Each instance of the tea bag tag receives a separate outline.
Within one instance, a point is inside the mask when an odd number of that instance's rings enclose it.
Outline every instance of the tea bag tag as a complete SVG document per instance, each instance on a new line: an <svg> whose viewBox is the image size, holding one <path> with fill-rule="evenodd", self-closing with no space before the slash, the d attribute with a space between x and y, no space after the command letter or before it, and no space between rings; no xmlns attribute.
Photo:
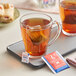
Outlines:
<svg viewBox="0 0 76 76"><path fill-rule="evenodd" d="M63 57L58 51L53 51L55 52L50 53L47 55L41 57L43 60L48 66L52 71L52 72L56 74L57 73L65 69L70 68L70 66L69 65Z"/></svg>
<svg viewBox="0 0 76 76"><path fill-rule="evenodd" d="M29 54L26 52L22 52L22 62L25 63L29 63Z"/></svg>

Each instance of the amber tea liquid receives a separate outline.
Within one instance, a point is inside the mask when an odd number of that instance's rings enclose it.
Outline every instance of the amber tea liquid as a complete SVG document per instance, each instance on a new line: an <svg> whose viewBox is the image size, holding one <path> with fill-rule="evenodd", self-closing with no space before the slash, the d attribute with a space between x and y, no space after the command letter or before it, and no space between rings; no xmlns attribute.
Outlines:
<svg viewBox="0 0 76 76"><path fill-rule="evenodd" d="M46 51L49 39L50 39L50 28L42 29L43 26L45 26L50 23L48 20L40 18L32 18L25 20L22 22L23 26L21 26L21 30L24 43L26 51L31 55L34 56L38 56L43 55ZM33 28L34 27L36 28Z"/></svg>
<svg viewBox="0 0 76 76"><path fill-rule="evenodd" d="M76 33L76 3L71 3L64 1L63 0L60 4L60 15L62 22L62 27L65 32L70 33Z"/></svg>

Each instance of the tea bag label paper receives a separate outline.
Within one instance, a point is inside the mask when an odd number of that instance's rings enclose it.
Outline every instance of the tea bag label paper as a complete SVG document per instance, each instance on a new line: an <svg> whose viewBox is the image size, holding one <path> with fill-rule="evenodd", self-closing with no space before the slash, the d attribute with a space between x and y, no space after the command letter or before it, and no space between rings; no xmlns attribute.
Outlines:
<svg viewBox="0 0 76 76"><path fill-rule="evenodd" d="M22 62L25 63L29 63L29 54L27 52L23 52L22 55Z"/></svg>
<svg viewBox="0 0 76 76"><path fill-rule="evenodd" d="M69 65L68 64L58 51L54 51L56 52L53 52L47 55L42 57L42 58L44 61L53 72L53 73L57 73L65 69L69 68Z"/></svg>

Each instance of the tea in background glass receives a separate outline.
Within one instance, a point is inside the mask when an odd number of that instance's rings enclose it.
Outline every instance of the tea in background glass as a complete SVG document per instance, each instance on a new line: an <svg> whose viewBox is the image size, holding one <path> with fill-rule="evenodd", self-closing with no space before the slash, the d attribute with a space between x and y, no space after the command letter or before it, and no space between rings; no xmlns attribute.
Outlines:
<svg viewBox="0 0 76 76"><path fill-rule="evenodd" d="M60 10L60 15L62 22L62 31L65 35L72 36L76 35L76 0L60 0L59 6Z"/></svg>

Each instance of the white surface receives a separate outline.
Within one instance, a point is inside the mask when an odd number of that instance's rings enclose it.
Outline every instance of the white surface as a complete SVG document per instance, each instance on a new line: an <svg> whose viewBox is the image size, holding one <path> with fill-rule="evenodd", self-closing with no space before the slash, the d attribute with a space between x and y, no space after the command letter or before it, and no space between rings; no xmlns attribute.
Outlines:
<svg viewBox="0 0 76 76"><path fill-rule="evenodd" d="M65 75L70 76L76 76L76 68L75 68L71 66L71 68L65 70L57 74L53 74L50 69L46 66L42 68L37 70L29 67L28 66L23 64L16 59L7 52L6 47L11 44L21 40L22 39L21 36L20 29L19 20L20 16L17 20L12 23L8 24L7 25L9 26L2 28L0 28L0 76L67 76ZM26 13L33 12L35 11L24 10L20 10L20 12L21 16L25 14ZM51 14L52 18L59 21L59 17L60 16L56 15ZM76 55L76 53L73 53L69 55L70 56ZM68 56L65 57L66 59Z"/></svg>

